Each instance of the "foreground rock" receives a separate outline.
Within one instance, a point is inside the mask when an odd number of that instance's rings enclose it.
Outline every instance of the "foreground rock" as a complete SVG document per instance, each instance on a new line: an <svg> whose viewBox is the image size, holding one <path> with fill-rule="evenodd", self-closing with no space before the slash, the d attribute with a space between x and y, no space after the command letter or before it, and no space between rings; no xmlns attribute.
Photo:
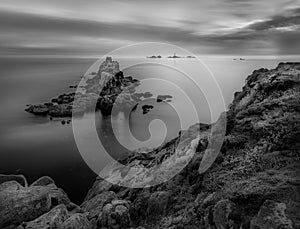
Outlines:
<svg viewBox="0 0 300 229"><path fill-rule="evenodd" d="M77 213L71 216L63 223L62 228L65 229L91 229L92 227L91 223L88 220L85 214L84 214Z"/></svg>
<svg viewBox="0 0 300 229"><path fill-rule="evenodd" d="M38 229L57 228L62 228L62 226L64 222L68 217L68 212L65 206L63 205L59 205L47 213L34 220L30 222L26 223L25 229Z"/></svg>
<svg viewBox="0 0 300 229"><path fill-rule="evenodd" d="M26 187L22 186L21 184L14 180L8 181L0 184L0 201L1 205L0 212L0 228L7 226L13 225L17 226L24 222L28 222L34 220L29 228L39 228L39 226L35 226L39 221L34 221L39 217L48 212L53 208L59 205L60 206L59 211L61 211L61 208L66 209L72 213L81 210L78 206L71 202L63 190L57 187L56 186L51 178L47 177L42 177L31 185L32 186ZM27 180L23 177L25 184L27 184ZM42 217L42 219L48 218L48 215ZM15 176L18 178L21 176ZM9 176L12 178L13 176Z"/></svg>
<svg viewBox="0 0 300 229"><path fill-rule="evenodd" d="M131 204L129 201L123 200L114 200L104 206L102 211L99 216L98 222L98 226L101 227L112 229L119 228L125 229L130 228L131 223L130 214L130 210Z"/></svg>
<svg viewBox="0 0 300 229"><path fill-rule="evenodd" d="M18 225L25 221L30 221L49 211L52 205L50 196L48 190L44 187L29 187L25 188L15 181L11 181L0 184L0 202L2 207L0 209L0 228L11 225Z"/></svg>
<svg viewBox="0 0 300 229"><path fill-rule="evenodd" d="M22 186L26 187L28 186L26 178L22 175L10 175L0 174L0 184L1 184L8 181L15 181L22 185Z"/></svg>

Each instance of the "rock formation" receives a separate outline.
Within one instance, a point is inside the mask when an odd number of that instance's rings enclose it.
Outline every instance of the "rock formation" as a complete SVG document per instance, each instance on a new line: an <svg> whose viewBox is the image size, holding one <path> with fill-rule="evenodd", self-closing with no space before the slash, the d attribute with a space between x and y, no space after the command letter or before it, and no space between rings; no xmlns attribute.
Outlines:
<svg viewBox="0 0 300 229"><path fill-rule="evenodd" d="M12 176L0 185L0 227L10 226L30 228L39 224L42 229L46 223L66 228L159 228L163 229L190 228L225 229L229 228L258 229L295 229L300 228L300 154L300 101L300 63L280 63L276 69L269 70L265 69L256 70L246 79L246 83L241 92L237 92L227 114L227 131L221 151L211 168L204 173L199 174L198 169L209 140L210 125L197 124L182 132L188 143L198 135L198 139L195 156L182 171L169 181L156 186L142 189L130 189L111 184L98 177L93 186L89 191L85 200L80 207L76 207L71 204L64 193L60 192L49 178L43 178L28 187L24 187L19 183L26 184L22 179ZM134 152L120 162L124 164L149 167L162 163L174 154L178 141L174 140L145 154ZM199 138L199 128L201 133Z"/></svg>
<svg viewBox="0 0 300 229"><path fill-rule="evenodd" d="M135 89L139 84L139 81L130 76L124 77L123 73L119 68L119 64L117 61L113 61L111 57L107 57L105 61L100 65L99 70L91 79L87 79L86 84L82 89L82 92L65 93L60 95L56 98L54 98L49 102L42 104L30 105L24 110L33 114L54 117L70 117L74 114L81 114L90 109L99 109L103 115L110 115L115 102L116 106L120 110L133 107L141 99L134 95ZM76 103L74 101L76 97Z"/></svg>

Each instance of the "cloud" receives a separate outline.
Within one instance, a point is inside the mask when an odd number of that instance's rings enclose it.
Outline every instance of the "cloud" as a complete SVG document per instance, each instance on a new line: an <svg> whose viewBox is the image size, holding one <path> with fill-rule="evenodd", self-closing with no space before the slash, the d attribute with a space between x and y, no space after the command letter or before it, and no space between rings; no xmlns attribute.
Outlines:
<svg viewBox="0 0 300 229"><path fill-rule="evenodd" d="M83 55L104 53L121 46L137 42L156 41L174 43L195 52L203 54L233 54L237 53L244 54L300 54L298 39L300 22L300 7L296 8L298 2L287 0L264 1L252 0L217 0L212 2L192 0L188 4L178 0L154 1L137 0L125 1L115 0L109 1L105 0L97 1L92 0L88 3L80 0L53 1L35 0L12 1L4 0L0 4L0 24L1 30L0 47L3 54L62 54Z"/></svg>

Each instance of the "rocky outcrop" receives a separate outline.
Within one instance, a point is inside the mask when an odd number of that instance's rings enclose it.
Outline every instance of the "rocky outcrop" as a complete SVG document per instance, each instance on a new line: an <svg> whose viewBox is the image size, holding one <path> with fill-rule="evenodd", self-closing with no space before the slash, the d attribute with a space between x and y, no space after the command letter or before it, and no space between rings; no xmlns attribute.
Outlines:
<svg viewBox="0 0 300 229"><path fill-rule="evenodd" d="M237 92L227 114L227 131L221 151L211 168L199 176L198 169L209 141L210 125L194 126L180 134L190 140L199 137L195 155L185 169L168 182L146 189L125 189L115 190L117 197L131 201L133 208L131 219L134 226L142 226L146 228L210 228L214 229L233 228L300 228L299 172L300 164L299 150L300 122L299 104L300 92L300 63L285 63L272 70L263 69L257 70L247 77L246 83L241 92ZM173 155L177 140L175 139L167 144L146 154L132 152L121 163L133 166L135 165L149 167L162 163ZM99 188L96 184L89 193L97 192ZM114 170L112 177L118 177L118 170ZM127 179L126 174L122 173L122 179ZM199 128L202 135L198 136ZM108 188L112 191L112 185ZM129 176L129 180L133 178Z"/></svg>
<svg viewBox="0 0 300 229"><path fill-rule="evenodd" d="M62 226L63 229L92 229L92 225L91 224L88 220L85 214L77 213L71 216L65 221L64 222Z"/></svg>
<svg viewBox="0 0 300 229"><path fill-rule="evenodd" d="M227 131L222 148L213 164L207 171L199 173L199 167L209 144L212 125L204 124L195 124L185 131L181 131L180 136L160 147L143 153L139 151L130 153L119 163L144 168L150 168L163 163L179 151L179 163L185 162L191 150L196 152L184 169L174 177L168 181L152 187L131 189L113 185L99 178L95 182L77 213L67 208L69 218L61 221L62 228L70 228L74 227L83 228L155 228L161 229L190 228L225 229L229 228L258 229L280 228L293 229L300 228L300 140L300 105L300 63L281 63L274 69L258 69L246 78L246 83L241 92L235 93L233 101L227 112ZM0 209L0 227L23 224L25 226L36 219L48 219L47 215L56 216L55 211L63 205L68 206L68 200L64 194L54 195L52 189L57 190L53 181L49 178L41 178L29 187L24 187L12 177L0 184L0 202L5 207ZM121 173L116 169L111 173L112 177L135 184L144 179L159 179L159 176L150 176L142 172L133 177L128 173ZM101 67L106 69L117 64L109 61ZM176 160L172 167L163 172L171 174L177 165ZM184 143L179 143L179 137L183 137ZM111 82L112 78L106 82Z"/></svg>
<svg viewBox="0 0 300 229"><path fill-rule="evenodd" d="M17 226L26 222L26 228L49 228L49 222L54 225L57 221L62 222L66 217L68 211L72 213L80 211L79 207L71 202L63 190L57 187L56 186L51 178L47 177L42 177L36 181L30 186L23 186L15 180L7 181L1 184L0 185L0 228L13 225ZM12 175L8 177L22 177L22 182L27 183L26 179L22 176L14 176ZM63 218L61 220L61 214L63 214ZM56 228L55 226L50 228Z"/></svg>
<svg viewBox="0 0 300 229"><path fill-rule="evenodd" d="M79 115L90 109L99 109L103 115L110 115L115 101L117 109L124 109L133 107L139 99L139 98L134 95L135 87L138 86L139 81L130 76L124 77L123 73L119 68L119 64L117 61L113 61L111 57L107 57L105 61L100 65L98 73L86 81L86 86L83 86L81 92L65 93L60 95L56 98L54 98L49 102L42 104L30 105L24 110L33 114L54 117L71 117L72 114ZM74 103L75 97L76 99L76 103Z"/></svg>
<svg viewBox="0 0 300 229"><path fill-rule="evenodd" d="M15 181L8 181L0 185L0 202L2 207L0 209L0 228L11 225L18 225L25 221L29 221L35 219L41 215L49 211L52 205L51 200L49 193L46 188L38 186L32 187L24 187Z"/></svg>
<svg viewBox="0 0 300 229"><path fill-rule="evenodd" d="M101 213L100 213L98 221L98 226L110 229L121 228L123 229L130 228L131 221L130 216L130 210L131 204L129 201L123 200L114 200L104 206Z"/></svg>
<svg viewBox="0 0 300 229"><path fill-rule="evenodd" d="M287 207L285 203L280 203L273 201L268 200L264 202L264 203L261 207L257 215L252 219L251 224L251 229L267 229L271 228L278 229L290 229L294 228L292 220L287 216L286 212L285 212Z"/></svg>
<svg viewBox="0 0 300 229"><path fill-rule="evenodd" d="M0 174L0 184L4 183L5 182L11 181L15 181L22 185L22 186L26 187L28 186L26 178L22 175L10 175Z"/></svg>
<svg viewBox="0 0 300 229"><path fill-rule="evenodd" d="M40 229L57 228L61 228L63 223L68 219L68 212L65 206L63 205L59 205L57 206L47 213L32 221L24 224L25 225L25 229Z"/></svg>
<svg viewBox="0 0 300 229"><path fill-rule="evenodd" d="M115 199L116 199L116 195L114 192L110 191L108 192L104 192L97 195L90 199L85 201L81 206L81 207L84 211L88 213L88 218L90 219L94 218L98 219L99 214L101 213L104 206L108 203Z"/></svg>

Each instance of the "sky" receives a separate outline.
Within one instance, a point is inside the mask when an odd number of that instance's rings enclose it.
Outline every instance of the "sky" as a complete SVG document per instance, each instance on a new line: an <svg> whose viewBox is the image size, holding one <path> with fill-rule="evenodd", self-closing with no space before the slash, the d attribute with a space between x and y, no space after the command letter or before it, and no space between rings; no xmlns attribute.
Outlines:
<svg viewBox="0 0 300 229"><path fill-rule="evenodd" d="M67 55L76 56L101 55L123 46L143 42L161 42L175 44L199 55L300 55L300 0L180 0L0 0L0 55Z"/></svg>

